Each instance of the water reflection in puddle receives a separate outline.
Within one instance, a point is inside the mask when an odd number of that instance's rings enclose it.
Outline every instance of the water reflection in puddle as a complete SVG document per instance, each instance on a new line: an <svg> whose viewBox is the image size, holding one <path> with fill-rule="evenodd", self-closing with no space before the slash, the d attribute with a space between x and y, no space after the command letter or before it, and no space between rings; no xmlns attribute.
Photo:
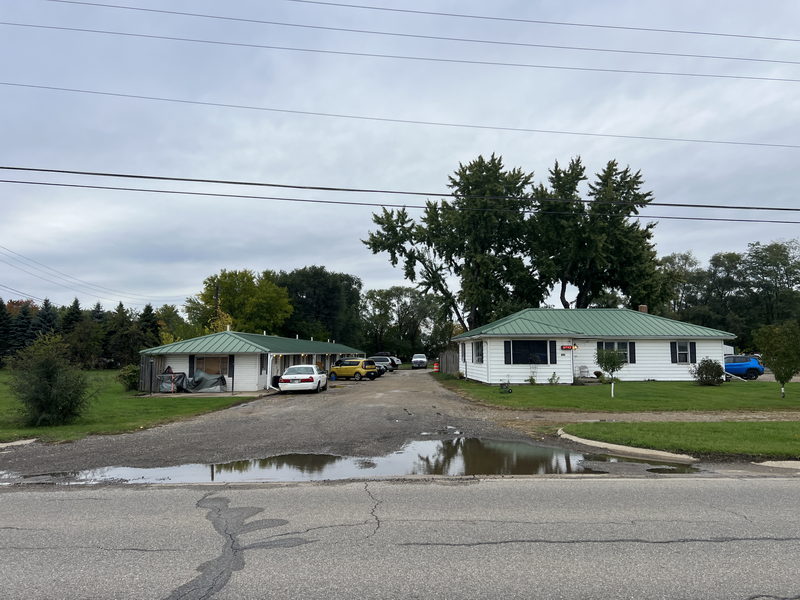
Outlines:
<svg viewBox="0 0 800 600"><path fill-rule="evenodd" d="M77 481L87 483L120 480L135 483L281 482L324 480L412 475L511 475L601 473L606 471L590 469L583 461L591 461L594 468L601 467L597 462L616 462L625 460L606 456L590 456L571 451L526 443L467 438L458 438L447 440L428 440L411 442L392 454L366 458L316 454L289 454L267 458L208 465L194 464L158 468L109 467L72 474ZM670 473L677 473L680 466L667 465Z"/></svg>

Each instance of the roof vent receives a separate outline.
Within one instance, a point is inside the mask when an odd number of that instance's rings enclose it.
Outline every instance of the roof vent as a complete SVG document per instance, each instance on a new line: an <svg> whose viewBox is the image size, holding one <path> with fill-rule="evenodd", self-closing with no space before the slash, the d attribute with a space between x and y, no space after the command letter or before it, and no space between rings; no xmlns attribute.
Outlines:
<svg viewBox="0 0 800 600"><path fill-rule="evenodd" d="M638 311L647 314L648 312L648 306L644 304L640 304L638 307Z"/></svg>
<svg viewBox="0 0 800 600"><path fill-rule="evenodd" d="M226 331L230 331L231 329L229 324L227 325L226 326Z"/></svg>

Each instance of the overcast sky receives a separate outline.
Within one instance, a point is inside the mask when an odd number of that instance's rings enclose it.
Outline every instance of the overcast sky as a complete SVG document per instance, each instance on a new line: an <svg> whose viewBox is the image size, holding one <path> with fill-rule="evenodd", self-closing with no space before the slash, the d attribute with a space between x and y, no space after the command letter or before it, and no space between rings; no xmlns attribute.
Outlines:
<svg viewBox="0 0 800 600"><path fill-rule="evenodd" d="M367 6L452 14L432 15L282 0L172 0L107 0L118 6L201 13L223 19L46 0L0 0L0 81L0 165L7 166L322 186L446 193L447 175L479 155L501 154L506 165L534 172L539 183L553 164L579 155L592 174L612 158L641 172L656 202L795 208L800 154L800 41L746 37L797 38L800 4L789 1L663 1L363 0ZM204 278L222 269L287 270L314 264L360 276L366 289L403 284L402 271L391 268L385 255L372 255L361 242L374 228L371 207L0 183L0 298L47 297L60 306L78 297L83 305L177 304L200 290ZM654 218L672 216L800 221L800 213L664 207L650 207L659 255L691 250L704 262L716 251L745 251L748 243L800 237L798 224L740 223ZM297 198L422 205L427 198L119 179L1 170L0 179ZM524 67L334 54L253 46L532 65ZM304 114L296 111L478 126L483 128L404 123ZM728 59L603 52L596 49L718 56ZM739 142L731 144L604 137L599 135ZM228 45L125 36L120 33L224 42ZM644 31L640 28L737 34L730 36ZM609 72L584 69L671 72L705 76ZM429 36L507 42L495 44L407 36ZM398 36L314 28L309 26L406 34ZM531 44L594 48L589 51L535 47ZM115 35L43 27L107 30ZM594 136L534 132L529 130L599 134ZM576 23L601 27L533 23L529 21ZM178 100L182 102L115 96L109 94Z"/></svg>

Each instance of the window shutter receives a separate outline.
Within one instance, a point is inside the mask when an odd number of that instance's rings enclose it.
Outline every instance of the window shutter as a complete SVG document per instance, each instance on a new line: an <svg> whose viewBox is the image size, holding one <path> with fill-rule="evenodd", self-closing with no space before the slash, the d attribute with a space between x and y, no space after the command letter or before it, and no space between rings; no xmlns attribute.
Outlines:
<svg viewBox="0 0 800 600"><path fill-rule="evenodd" d="M677 342L670 342L670 346L671 362L674 364L678 362L677 347Z"/></svg>
<svg viewBox="0 0 800 600"><path fill-rule="evenodd" d="M229 355L228 376L230 377L234 377L234 363L235 355Z"/></svg>
<svg viewBox="0 0 800 600"><path fill-rule="evenodd" d="M628 360L629 364L634 364L636 363L636 359L635 342L629 342L628 347Z"/></svg>
<svg viewBox="0 0 800 600"><path fill-rule="evenodd" d="M689 344L690 356L690 363L694 363L693 364L697 362L696 343L694 342L690 342Z"/></svg>
<svg viewBox="0 0 800 600"><path fill-rule="evenodd" d="M511 364L512 358L511 341L504 341L504 364Z"/></svg>
<svg viewBox="0 0 800 600"><path fill-rule="evenodd" d="M549 354L550 364L557 364L557 355L556 340L549 340Z"/></svg>
<svg viewBox="0 0 800 600"><path fill-rule="evenodd" d="M190 378L194 376L195 366L195 355L189 355L189 365L188 370L189 368L188 377L191 377Z"/></svg>

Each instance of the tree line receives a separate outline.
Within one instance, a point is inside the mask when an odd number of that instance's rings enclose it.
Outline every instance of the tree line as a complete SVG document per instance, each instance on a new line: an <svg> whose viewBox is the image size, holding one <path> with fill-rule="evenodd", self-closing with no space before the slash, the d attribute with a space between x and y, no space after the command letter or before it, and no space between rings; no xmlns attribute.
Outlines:
<svg viewBox="0 0 800 600"><path fill-rule="evenodd" d="M395 286L389 289L362 291L362 280L350 274L330 272L322 266L309 266L289 272L225 270L206 278L199 293L187 299L183 307L167 304L154 309L149 303L139 312L120 303L114 311L105 311L99 302L90 308L82 307L77 298L68 306L55 306L46 298L40 305L30 300L0 300L0 361L28 347L39 337L57 334L63 341L73 363L87 369L119 367L139 363L139 350L225 330L229 327L237 331L338 342L373 353L384 350L407 357L416 352L436 353L448 342L453 333L449 317L435 296L410 287Z"/></svg>

